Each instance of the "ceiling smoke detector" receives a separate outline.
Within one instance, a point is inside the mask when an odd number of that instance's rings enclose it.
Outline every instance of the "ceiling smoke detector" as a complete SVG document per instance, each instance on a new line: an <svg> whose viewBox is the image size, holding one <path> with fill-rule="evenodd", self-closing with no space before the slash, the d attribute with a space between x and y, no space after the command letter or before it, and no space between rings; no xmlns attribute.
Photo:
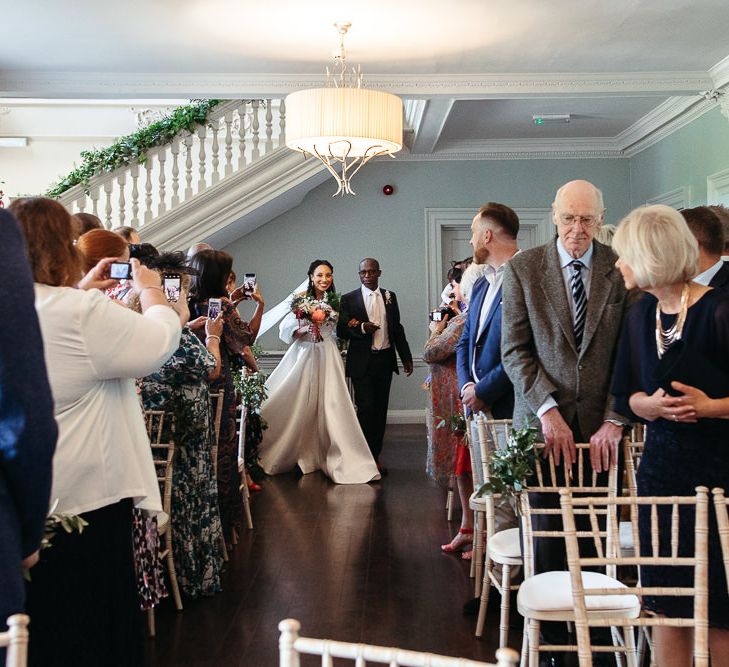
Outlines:
<svg viewBox="0 0 729 667"><path fill-rule="evenodd" d="M556 123L569 123L571 119L571 114L533 114L532 118L535 126L539 126Z"/></svg>

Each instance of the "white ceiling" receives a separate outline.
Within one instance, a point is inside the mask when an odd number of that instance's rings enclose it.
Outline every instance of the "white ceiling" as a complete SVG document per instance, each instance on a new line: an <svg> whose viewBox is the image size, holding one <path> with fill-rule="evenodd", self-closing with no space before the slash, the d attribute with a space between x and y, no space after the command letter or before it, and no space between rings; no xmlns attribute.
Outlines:
<svg viewBox="0 0 729 667"><path fill-rule="evenodd" d="M726 0L502 0L366 0L282 0L256 3L239 0L122 0L118 2L24 0L3 7L4 34L0 44L0 97L141 98L234 97L280 95L319 83L337 39L332 22L344 19L354 22L346 43L350 63L362 63L366 84L409 97L408 121L413 129L412 152L418 154L498 154L501 146L513 153L515 140L526 153L542 144L566 154L566 148L618 154L688 112L696 114L711 107L698 93L723 87L729 80L729 13ZM569 125L533 127L532 113L573 113L574 119Z"/></svg>

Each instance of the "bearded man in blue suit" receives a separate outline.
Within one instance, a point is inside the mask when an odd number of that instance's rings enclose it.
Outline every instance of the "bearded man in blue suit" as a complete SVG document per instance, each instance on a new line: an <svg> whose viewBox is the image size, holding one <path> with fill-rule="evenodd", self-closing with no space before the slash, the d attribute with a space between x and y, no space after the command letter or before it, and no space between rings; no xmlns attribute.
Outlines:
<svg viewBox="0 0 729 667"><path fill-rule="evenodd" d="M488 265L487 274L475 283L471 295L468 314L461 337L457 345L457 367L459 387L462 401L471 414L488 412L495 419L511 419L514 406L514 393L512 384L505 372L501 360L501 325L502 321L501 286L504 265L518 252L517 241L519 222L517 214L509 207L501 204L489 202L480 208L471 225L474 262ZM497 504L494 515L495 529L499 531L516 526L517 520L511 507L506 504ZM472 441L476 447L479 442L476 426L472 421Z"/></svg>
<svg viewBox="0 0 729 667"><path fill-rule="evenodd" d="M461 338L457 346L457 364L459 387L463 403L472 413L488 411L497 419L510 419L513 413L514 401L513 387L501 364L501 287L504 264L518 252L517 241L519 222L517 214L510 208L501 204L489 202L482 207L473 219L471 244L473 248L475 263L489 265L485 276L477 281L472 290L468 315Z"/></svg>

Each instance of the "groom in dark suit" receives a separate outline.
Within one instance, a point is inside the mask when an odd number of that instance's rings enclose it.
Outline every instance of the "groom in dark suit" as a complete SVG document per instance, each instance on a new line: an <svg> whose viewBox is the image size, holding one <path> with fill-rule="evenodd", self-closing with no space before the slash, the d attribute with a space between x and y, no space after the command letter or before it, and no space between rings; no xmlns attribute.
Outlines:
<svg viewBox="0 0 729 667"><path fill-rule="evenodd" d="M380 268L377 259L367 258L360 262L358 274L363 287L343 295L341 302L341 313L337 331L339 337L349 342L346 360L346 374L352 381L359 422L379 470L384 471L379 461L386 424L392 373L398 373L396 350L402 362L406 375L411 375L413 370L412 357L400 319L400 315L395 293L379 288Z"/></svg>

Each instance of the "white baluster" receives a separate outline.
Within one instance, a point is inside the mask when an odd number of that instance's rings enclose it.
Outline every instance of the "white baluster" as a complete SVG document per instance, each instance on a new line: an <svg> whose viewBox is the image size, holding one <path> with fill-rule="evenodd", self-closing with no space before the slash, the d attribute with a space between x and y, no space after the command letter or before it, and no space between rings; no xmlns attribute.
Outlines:
<svg viewBox="0 0 729 667"><path fill-rule="evenodd" d="M84 212L86 204L86 194L82 192L82 195L76 200L77 212Z"/></svg>
<svg viewBox="0 0 729 667"><path fill-rule="evenodd" d="M171 209L176 207L180 203L179 194L179 173L178 158L180 147L180 141L179 137L175 137L172 142L171 147L171 151L173 159L172 164L172 184Z"/></svg>
<svg viewBox="0 0 729 667"><path fill-rule="evenodd" d="M272 118L271 99L267 99L265 102L266 108L265 119L266 123L266 127L265 131L266 135L264 154L267 154L271 152L273 148L272 133Z"/></svg>
<svg viewBox="0 0 729 667"><path fill-rule="evenodd" d="M233 111L228 111L223 118L226 126L225 145L225 159L224 176L227 177L231 175L233 170L232 159L232 125Z"/></svg>
<svg viewBox="0 0 729 667"><path fill-rule="evenodd" d="M98 218L98 202L100 195L100 189L97 185L97 187L90 189L90 197L92 201L92 214Z"/></svg>
<svg viewBox="0 0 729 667"><path fill-rule="evenodd" d="M198 188L198 192L204 191L206 187L205 173L206 171L206 153L205 148L206 128L203 124L198 127L197 133L200 144L199 153L198 157L199 161L198 172L199 170Z"/></svg>
<svg viewBox="0 0 729 667"><path fill-rule="evenodd" d="M192 158L192 152L193 136L189 133L184 139L186 154L186 162L185 166L186 172L186 176L185 200L191 199L193 195L192 182L192 167L193 163Z"/></svg>
<svg viewBox="0 0 729 667"><path fill-rule="evenodd" d="M246 134L247 130L245 126L246 112L246 108L247 102L243 100L238 110L239 118L239 160L238 169L240 170L244 168L246 164L246 158L245 154L246 148Z"/></svg>
<svg viewBox="0 0 729 667"><path fill-rule="evenodd" d="M151 221L153 216L152 205L152 179L151 175L153 164L153 156L148 153L145 160L144 165L146 171L145 194L145 204L144 223L146 224Z"/></svg>
<svg viewBox="0 0 729 667"><path fill-rule="evenodd" d="M220 127L220 120L212 120L209 125L213 134L212 147L212 167L211 184L217 183L220 179L218 167L219 167L219 149L218 134Z"/></svg>
<svg viewBox="0 0 729 667"><path fill-rule="evenodd" d="M280 148L286 145L286 126L285 115L286 111L285 106L285 102L284 98L281 98L279 108L279 137L278 144Z"/></svg>
<svg viewBox="0 0 729 667"><path fill-rule="evenodd" d="M167 147L165 146L158 151L159 171L159 192L158 215L160 216L164 214L166 210L166 203L165 199L166 195L166 177L165 168Z"/></svg>
<svg viewBox="0 0 729 667"><path fill-rule="evenodd" d="M125 205L126 203L124 190L126 182L126 172L123 171L118 174L117 181L119 188L119 197L118 204L119 202L118 217L118 226L124 226L125 218Z"/></svg>
<svg viewBox="0 0 729 667"><path fill-rule="evenodd" d="M131 197L132 201L131 210L131 219L130 224L133 228L137 228L139 224L138 214L139 210L139 191L138 187L139 165L135 160L131 165L130 169L130 173L132 180L132 184Z"/></svg>
<svg viewBox="0 0 729 667"><path fill-rule="evenodd" d="M259 117L258 119L259 104L259 100L252 100L252 148L251 161L255 161L260 157L259 142Z"/></svg>
<svg viewBox="0 0 729 667"><path fill-rule="evenodd" d="M113 181L107 181L104 185L104 190L106 195L105 218L105 225L106 229L111 229L113 225L112 224L112 209L111 198L113 186Z"/></svg>

